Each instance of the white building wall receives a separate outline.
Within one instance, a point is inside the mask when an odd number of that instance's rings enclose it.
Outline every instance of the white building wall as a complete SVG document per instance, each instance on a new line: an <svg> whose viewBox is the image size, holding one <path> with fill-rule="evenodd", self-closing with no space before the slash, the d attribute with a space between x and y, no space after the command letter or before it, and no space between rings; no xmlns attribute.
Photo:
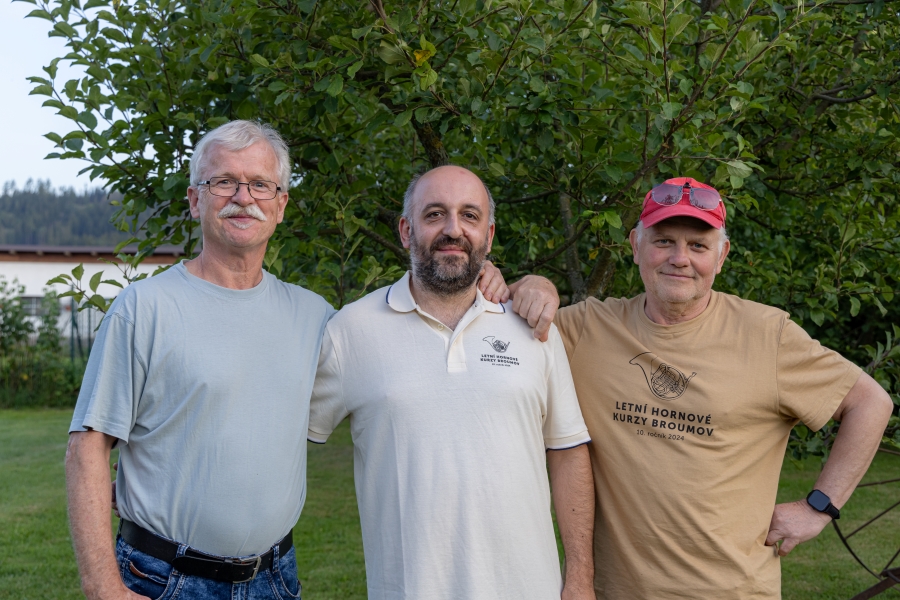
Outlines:
<svg viewBox="0 0 900 600"><path fill-rule="evenodd" d="M26 288L21 295L26 298L36 298L45 296L51 290L61 294L71 289L70 284L56 283L48 286L48 281L62 274L70 275L73 268L83 263L84 272L81 279L81 287L90 293L89 282L96 273L102 272L101 279L118 281L125 287L129 283L122 270L123 265L111 264L95 258L80 263L76 260L54 262L30 261L20 254L18 260L9 261L0 259L0 276L10 284L17 282ZM72 298L67 297L60 300L61 312L57 325L63 338L67 338L66 345L70 346L74 355L85 357L94 339L96 330L103 317L103 313L91 307L78 311ZM149 262L127 272L131 278L142 272L150 276L167 265ZM96 291L106 298L114 298L122 289L110 284L101 284ZM41 317L33 316L28 318L33 324L36 332L41 321ZM32 337L32 341L38 337L36 333Z"/></svg>
<svg viewBox="0 0 900 600"><path fill-rule="evenodd" d="M64 262L48 262L4 261L0 260L0 276L4 276L8 283L16 279L21 284L25 286L24 296L34 297L45 295L47 289L51 289L59 293L69 291L69 286L62 284L47 285L48 281L63 273L71 275L71 270L76 267L78 263ZM127 285L127 281L118 266L98 261L94 263L84 262L84 274L81 279L83 288L89 290L88 284L96 272L103 272L102 278L119 281L123 286ZM105 297L115 297L121 289L109 284L102 284L97 291ZM155 264L141 264L133 274L140 273L152 274L163 265Z"/></svg>

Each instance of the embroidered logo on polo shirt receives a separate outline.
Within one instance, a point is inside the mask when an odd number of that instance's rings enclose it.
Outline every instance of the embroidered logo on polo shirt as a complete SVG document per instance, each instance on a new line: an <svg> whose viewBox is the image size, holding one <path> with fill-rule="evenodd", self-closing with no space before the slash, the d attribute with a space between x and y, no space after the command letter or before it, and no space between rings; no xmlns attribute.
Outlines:
<svg viewBox="0 0 900 600"><path fill-rule="evenodd" d="M662 400L673 400L678 398L687 390L690 380L698 374L694 371L690 376L686 376L678 369L671 365L667 364L654 354L649 352L645 352L636 356L628 363L640 367L651 391L656 397Z"/></svg>
<svg viewBox="0 0 900 600"><path fill-rule="evenodd" d="M501 353L505 353L509 346L510 342L504 342L498 339L495 339L495 336L487 336L482 340L489 344L494 350Z"/></svg>
<svg viewBox="0 0 900 600"><path fill-rule="evenodd" d="M493 350L500 354L486 353L481 354L480 362L488 363L494 366L503 366L507 367L514 366L519 366L518 358L513 356L505 355L510 345L510 342L503 341L493 336L487 336L482 340L490 345Z"/></svg>

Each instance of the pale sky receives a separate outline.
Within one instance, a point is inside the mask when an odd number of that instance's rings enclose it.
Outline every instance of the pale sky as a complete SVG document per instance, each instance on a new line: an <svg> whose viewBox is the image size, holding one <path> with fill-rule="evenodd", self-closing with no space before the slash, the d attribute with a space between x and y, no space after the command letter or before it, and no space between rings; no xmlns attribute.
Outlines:
<svg viewBox="0 0 900 600"><path fill-rule="evenodd" d="M77 176L77 172L89 164L79 160L43 159L47 154L54 151L54 143L42 136L47 132L66 133L72 130L71 121L56 115L56 109L41 106L47 96L28 96L34 84L25 79L30 76L49 76L42 70L53 58L67 54L62 38L48 38L51 22L43 19L25 17L35 6L29 3L0 0L0 21L3 25L3 33L0 37L0 72L5 82L0 99L0 121L5 142L0 147L0 184L14 179L20 189L28 178L50 179L54 187L73 186L79 191L86 186L94 187L102 185L99 181L91 182L87 175ZM61 63L56 81L60 84L75 77L77 73Z"/></svg>

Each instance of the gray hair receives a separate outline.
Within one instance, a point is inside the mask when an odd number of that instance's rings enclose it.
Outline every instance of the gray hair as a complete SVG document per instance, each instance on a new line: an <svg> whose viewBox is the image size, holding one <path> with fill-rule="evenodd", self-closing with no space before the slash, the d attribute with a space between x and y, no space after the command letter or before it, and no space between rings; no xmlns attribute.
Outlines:
<svg viewBox="0 0 900 600"><path fill-rule="evenodd" d="M412 202L416 187L421 178L439 167L435 167L426 171L414 175L410 181L403 197L403 208L402 215L406 220L411 222L411 210ZM489 206L489 224L495 224L495 202L489 189L480 177L477 177L483 186L488 198ZM471 170L467 169L475 175Z"/></svg>
<svg viewBox="0 0 900 600"><path fill-rule="evenodd" d="M717 230L720 232L719 251L721 253L724 247L725 242L729 240L729 236L728 235L725 226L722 227ZM645 229L643 223L639 220L635 226L635 230L637 233L637 241L639 245L642 240Z"/></svg>
<svg viewBox="0 0 900 600"><path fill-rule="evenodd" d="M244 120L235 120L220 126L206 133L197 144L190 161L190 177L191 185L196 186L203 178L203 173L208 169L209 153L211 148L218 145L231 152L240 151L262 141L267 142L274 152L276 157L278 185L286 192L289 188L291 173L291 163L288 147L281 135L271 126L260 122Z"/></svg>

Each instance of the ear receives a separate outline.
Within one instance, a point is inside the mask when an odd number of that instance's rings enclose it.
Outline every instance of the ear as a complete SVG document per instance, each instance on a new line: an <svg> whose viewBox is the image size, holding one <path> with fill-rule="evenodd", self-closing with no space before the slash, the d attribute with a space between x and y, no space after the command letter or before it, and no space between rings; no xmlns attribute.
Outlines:
<svg viewBox="0 0 900 600"><path fill-rule="evenodd" d="M726 240L723 245L722 251L720 256L718 262L716 270L716 274L720 273L728 254L730 250L730 240Z"/></svg>
<svg viewBox="0 0 900 600"><path fill-rule="evenodd" d="M405 217L400 217L398 228L402 244L404 248L409 249L410 245L411 225Z"/></svg>
<svg viewBox="0 0 900 600"><path fill-rule="evenodd" d="M492 224L489 226L488 237L487 252L490 253L492 245L493 240L495 235L495 224Z"/></svg>
<svg viewBox="0 0 900 600"><path fill-rule="evenodd" d="M276 220L276 223L280 223L283 221L285 209L289 199L289 192L285 191L280 193L276 198L278 205Z"/></svg>
<svg viewBox="0 0 900 600"><path fill-rule="evenodd" d="M637 229L632 229L629 235L629 240L632 250L634 263L640 265L639 258L637 237Z"/></svg>
<svg viewBox="0 0 900 600"><path fill-rule="evenodd" d="M200 219L200 210L199 206L200 198L200 189L194 186L189 186L187 193L191 216L195 219Z"/></svg>

